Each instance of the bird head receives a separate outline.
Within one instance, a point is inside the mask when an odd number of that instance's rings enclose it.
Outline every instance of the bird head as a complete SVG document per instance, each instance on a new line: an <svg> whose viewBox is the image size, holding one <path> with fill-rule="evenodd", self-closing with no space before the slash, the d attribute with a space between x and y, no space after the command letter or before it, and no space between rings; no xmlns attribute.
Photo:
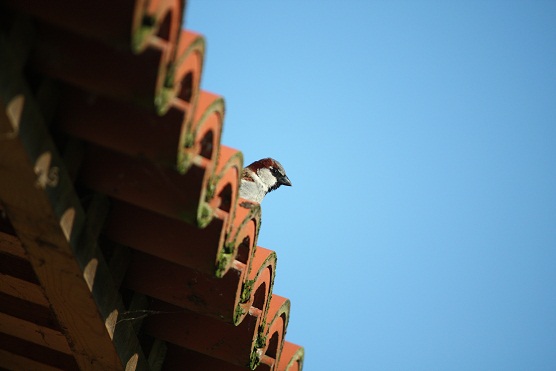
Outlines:
<svg viewBox="0 0 556 371"><path fill-rule="evenodd" d="M260 160L256 161L245 167L242 173L242 177L240 191L240 197L258 202L260 203L266 194L278 188L282 185L291 186L292 184L283 167L279 162L271 158L265 158Z"/></svg>

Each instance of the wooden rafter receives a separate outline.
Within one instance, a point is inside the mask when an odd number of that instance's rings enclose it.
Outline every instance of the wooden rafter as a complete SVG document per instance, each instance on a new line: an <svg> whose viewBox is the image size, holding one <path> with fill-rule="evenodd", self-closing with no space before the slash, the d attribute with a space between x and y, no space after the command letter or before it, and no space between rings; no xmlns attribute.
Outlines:
<svg viewBox="0 0 556 371"><path fill-rule="evenodd" d="M39 111L20 71L12 61L9 42L0 33L0 135L0 201L15 230L51 308L69 345L69 349L79 368L83 370L148 370L147 361L143 355L136 336L130 324L123 322L116 326L118 315L125 310L107 267L94 239L90 237L85 214L76 195L64 165L45 127Z"/></svg>

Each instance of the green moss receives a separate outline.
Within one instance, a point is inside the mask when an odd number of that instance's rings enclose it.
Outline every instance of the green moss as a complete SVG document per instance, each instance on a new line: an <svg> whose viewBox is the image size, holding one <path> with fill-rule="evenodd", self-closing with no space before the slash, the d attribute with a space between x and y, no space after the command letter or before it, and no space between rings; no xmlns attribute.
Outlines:
<svg viewBox="0 0 556 371"><path fill-rule="evenodd" d="M216 190L216 181L213 180L215 179L211 179L208 183L209 183L206 189L205 199L207 203L208 202L213 198Z"/></svg>
<svg viewBox="0 0 556 371"><path fill-rule="evenodd" d="M156 23L156 18L153 16L145 15L142 20L142 24L141 25L134 34L132 38L132 49L134 53L139 53L142 49L146 39L152 34L154 33L154 27Z"/></svg>
<svg viewBox="0 0 556 371"><path fill-rule="evenodd" d="M216 277L221 278L224 274L227 267L232 258L234 250L234 245L230 243L226 243L223 247L218 258L215 269L215 273Z"/></svg>
<svg viewBox="0 0 556 371"><path fill-rule="evenodd" d="M157 114L161 116L165 114L167 111L169 107L169 103L173 96L173 89L165 87L164 87L155 98L155 107Z"/></svg>
<svg viewBox="0 0 556 371"><path fill-rule="evenodd" d="M203 203L200 207L200 211L199 209L197 224L199 228L204 228L209 224L212 219L212 211L209 205L205 203Z"/></svg>
<svg viewBox="0 0 556 371"><path fill-rule="evenodd" d="M195 137L193 133L189 132L186 137L184 143L184 148L192 148L194 145L195 141Z"/></svg>
<svg viewBox="0 0 556 371"><path fill-rule="evenodd" d="M215 275L218 279L219 278L223 277L225 271L231 258L232 257L228 254L221 254L217 262L215 270Z"/></svg>
<svg viewBox="0 0 556 371"><path fill-rule="evenodd" d="M251 370L255 370L258 366L260 363L260 356L257 351L257 349L254 349L251 354L250 358L250 362L249 367Z"/></svg>
<svg viewBox="0 0 556 371"><path fill-rule="evenodd" d="M238 323L239 319L240 318L246 313L240 305L236 306L234 314L233 322L236 324Z"/></svg>
<svg viewBox="0 0 556 371"><path fill-rule="evenodd" d="M248 302L251 296L251 294L255 280L248 280L243 284L241 296L241 301L239 301L243 304Z"/></svg>
<svg viewBox="0 0 556 371"><path fill-rule="evenodd" d="M255 343L255 347L257 348L261 348L262 350L266 344L266 340L267 340L266 336L258 336L256 341Z"/></svg>

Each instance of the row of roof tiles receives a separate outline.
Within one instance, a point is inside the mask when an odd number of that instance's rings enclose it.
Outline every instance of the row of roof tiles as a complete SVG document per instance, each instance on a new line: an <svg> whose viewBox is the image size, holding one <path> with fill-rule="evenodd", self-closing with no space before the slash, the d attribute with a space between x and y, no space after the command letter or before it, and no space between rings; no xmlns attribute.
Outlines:
<svg viewBox="0 0 556 371"><path fill-rule="evenodd" d="M185 3L178 1L125 1L117 8L105 1L83 4L64 0L47 4L37 0L26 2L5 1L9 15L0 47L6 52L2 75L3 140L27 158L0 175L16 177L12 183L0 184L0 198L5 217L0 224L1 269L0 316L6 317L0 330L0 360L9 360L10 364L85 370L92 364L120 368L107 354L115 352L126 369L161 369L200 369L229 370L251 368L271 370L301 369L304 349L285 340L291 302L271 293L276 271L276 253L256 245L260 222L260 205L237 198L243 159L239 151L220 145L225 103L221 97L199 90L205 41L202 36L181 29ZM57 233L32 226L34 214L21 205L21 198L27 194L48 201L51 212L35 214L35 219L49 218L60 227L64 256L70 253L81 268L81 277L72 276L75 285L89 287L115 351L89 351L87 340L79 339L80 324L73 327L68 318L91 308L70 306L54 294L61 286L39 267L46 260L58 261L36 244L37 235L58 241ZM57 94L41 94L44 85ZM31 134L46 128L50 130L41 136ZM32 345L34 357L22 351ZM33 311L19 310L31 304ZM30 169L35 177L23 176ZM31 116L33 123L22 122Z"/></svg>

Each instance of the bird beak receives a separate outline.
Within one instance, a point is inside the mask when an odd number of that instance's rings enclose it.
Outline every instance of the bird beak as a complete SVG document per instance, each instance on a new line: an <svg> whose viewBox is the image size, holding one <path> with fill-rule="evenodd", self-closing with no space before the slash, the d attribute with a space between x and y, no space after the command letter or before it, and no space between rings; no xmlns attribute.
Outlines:
<svg viewBox="0 0 556 371"><path fill-rule="evenodd" d="M292 186L292 184L288 177L287 176L283 176L280 180L280 184L287 186Z"/></svg>

